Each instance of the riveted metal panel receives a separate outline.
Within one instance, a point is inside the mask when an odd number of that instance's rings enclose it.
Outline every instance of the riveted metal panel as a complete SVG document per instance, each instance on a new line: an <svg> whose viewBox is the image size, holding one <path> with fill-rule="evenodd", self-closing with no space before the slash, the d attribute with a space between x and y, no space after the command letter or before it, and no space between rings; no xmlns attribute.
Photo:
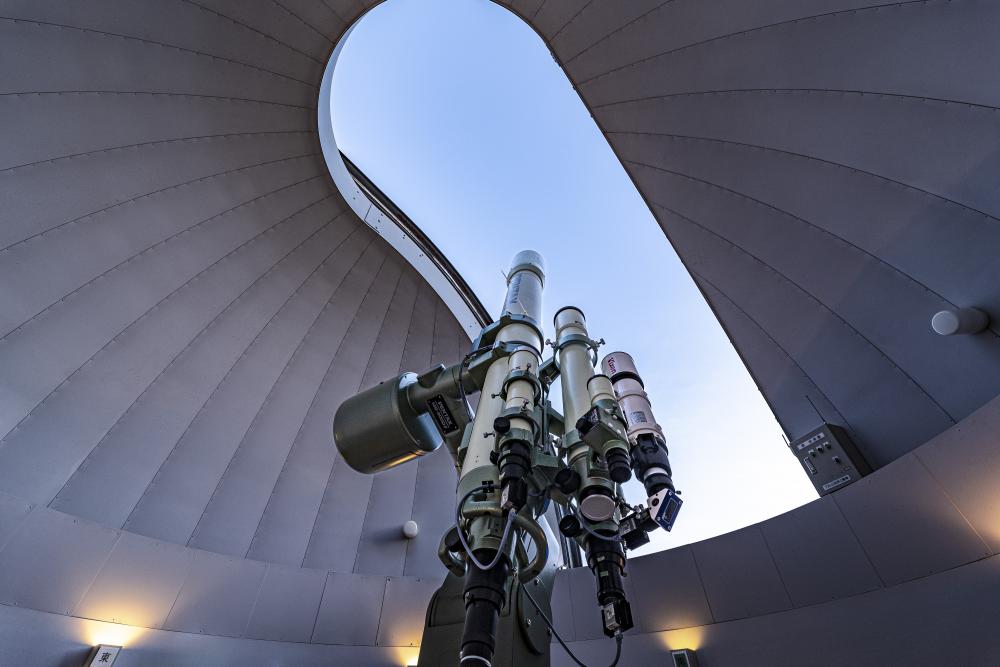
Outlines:
<svg viewBox="0 0 1000 667"><path fill-rule="evenodd" d="M284 641L309 642L326 580L326 572L269 564L245 634L252 638ZM348 606L354 608L353 601Z"/></svg>
<svg viewBox="0 0 1000 667"><path fill-rule="evenodd" d="M780 253L785 261L771 260L783 273L818 285L817 294L838 304L838 311L884 345L886 352L906 367L956 414L965 415L993 396L997 387L989 379L1000 355L981 339L947 340L936 335L927 324L928 314L975 295L976 303L988 309L996 302L982 274L1000 262L989 249L1000 243L1000 232L990 220L960 205L873 174L775 150L760 150L718 141L629 135L620 137L619 148L625 159L664 170L648 182L651 198L702 222L765 259ZM715 224L702 199L707 189L718 195L710 199L748 211L744 225ZM970 237L978 240L960 267L942 265L941 253L954 246L967 244ZM899 143L915 144L920 133L911 118L885 118L885 124L912 125L912 136L900 136ZM951 367L967 368L971 357L980 359L980 369L967 370L965 382L955 383ZM864 284L870 291L865 311L856 304L861 300L845 286ZM992 135L1000 137L1000 123L994 122L976 140ZM879 312L896 327L891 330L871 316ZM815 271L820 264L839 266L838 272ZM956 160L955 169L969 169L969 165ZM884 145L885 153L907 153ZM889 293L903 295L895 300L881 296ZM970 132L961 143L972 143ZM910 336L891 335L906 330ZM953 115L958 126L966 123Z"/></svg>
<svg viewBox="0 0 1000 667"><path fill-rule="evenodd" d="M654 204L670 202L657 210L674 213L735 245L801 288L863 336L892 363L901 368L950 415L965 415L993 396L1000 387L1000 345L992 352L989 346L951 345L928 326L928 314L950 307L951 303L896 267L806 220L741 194L700 178L701 172L715 180L715 167L701 169L703 160L726 163L728 169L738 169L739 161L726 156L731 151L721 150L716 154L686 142L669 149L651 138L639 143L633 136L626 144L625 159L653 167L641 169L640 182L646 185ZM699 176L689 177L673 170L684 168ZM755 157L754 165L758 169L768 161ZM967 362L974 355L980 362L973 368ZM838 266L836 271L822 271L822 266ZM897 336L900 329L910 333L905 337ZM994 233L995 241L1000 243L1000 233Z"/></svg>
<svg viewBox="0 0 1000 667"><path fill-rule="evenodd" d="M246 362L266 334L261 334L247 350L231 344L245 338L252 321L236 315L241 311L278 317L282 311L274 314L277 305L268 306L265 300L243 298L200 337L196 338L143 392L94 448L54 500L52 506L107 523L122 525L175 444L179 441L227 375L239 375L246 402L250 402L254 391L268 390L268 375L257 375L247 369ZM307 240L306 244L319 248L350 232L351 223L339 220ZM289 279L308 267L309 257L298 257L304 263L289 275L262 277L263 281L275 283L268 289L292 292L295 286ZM114 477L117 481L113 493L100 492L101 486L94 481L105 475ZM311 254L314 250L300 251L298 255Z"/></svg>
<svg viewBox="0 0 1000 667"><path fill-rule="evenodd" d="M803 606L858 594L878 588L882 585L870 561L831 496L827 496L762 523L760 527L794 606Z"/></svg>
<svg viewBox="0 0 1000 667"><path fill-rule="evenodd" d="M98 157L108 148L137 146L133 149L103 153L104 157L127 157L138 153L150 157L159 150L138 150L138 144L156 143L174 155L179 147L193 147L203 141L182 141L191 138L217 138L223 136L271 136L312 130L308 110L294 106L254 103L215 98L165 97L141 93L126 95L109 93L69 94L48 94L11 97L0 102L0 118L12 131L9 150L0 159L0 167L7 168L53 160L52 167L71 160L58 159L71 154L77 159L91 153ZM74 132L75 125L70 119L86 124L91 130L85 133ZM31 130L44 127L48 130L39 136ZM186 174L175 173L168 176L176 179ZM132 231L145 231L145 225ZM87 212L78 208L77 214ZM41 165L44 172L49 166Z"/></svg>
<svg viewBox="0 0 1000 667"><path fill-rule="evenodd" d="M222 308L206 305L213 295L217 300L229 290L236 290L226 303L241 292L240 282L203 294L192 288L199 282L228 275L250 282L254 271L222 261L229 256L262 260L268 244L251 243L303 205L297 196L305 196L310 203L322 198L321 190L310 189L321 184L316 181L277 191L254 206L255 217L244 217L249 211L236 209L231 213L204 220L188 231L149 249L139 260L127 263L54 305L7 337L2 354L10 379L21 378L18 386L0 385L4 401L0 406L0 431L6 433L65 379L83 365L97 353L115 345L128 327L133 340L136 326L149 325L147 314L154 308L161 314L170 307L179 308L178 295L200 300L206 311L192 311L191 315L169 323L179 328L198 326L199 317L210 317Z"/></svg>
<svg viewBox="0 0 1000 667"><path fill-rule="evenodd" d="M671 222L674 241L680 249L698 253L698 259L692 263L692 269L726 295L770 334L814 381L848 420L870 462L876 466L884 464L951 425L952 420L903 370L893 365L872 341L866 339L803 289L797 287L760 261L726 240L704 230L692 221L664 212ZM876 404L897 406L894 411L870 410Z"/></svg>
<svg viewBox="0 0 1000 667"><path fill-rule="evenodd" d="M238 637L244 635L252 610L263 580L266 564L257 562L197 551L189 573L164 625L165 629L184 632L213 634Z"/></svg>
<svg viewBox="0 0 1000 667"><path fill-rule="evenodd" d="M51 232L44 243L20 244L8 250L0 263L0 276L11 285L23 285L25 289L4 299L5 313L2 331L6 334L34 317L49 315L44 310L75 291L100 292L95 282L107 274L127 273L127 267L143 260L137 256L162 244L183 245L185 231L197 228L206 205L198 200L198 195L207 193L215 184L205 183L173 194L183 197L187 205L174 201L176 216L167 215L162 207L164 202L144 202L136 207L112 209L79 225L64 227ZM252 173L242 172L229 178L238 191L217 205L220 213L242 204L251 184L264 189L262 193L306 179L315 173L307 158L299 158L292 161L268 165ZM139 230L135 229L135 215L142 215L147 218ZM92 244L93 250L80 256L78 249ZM41 276L55 273L48 282L41 282ZM320 197L322 190L314 186L314 190ZM27 265L18 271L20 262ZM247 224L247 232L255 230Z"/></svg>
<svg viewBox="0 0 1000 667"><path fill-rule="evenodd" d="M101 32L38 22L17 22L0 19L0 43L5 44L6 74L0 86L0 93L41 90L125 90L147 92L243 97L249 91L257 92L260 100L308 106L315 102L315 87L312 83L190 50L164 48L136 38L125 38ZM81 54L87 63L101 63L101 67L79 67Z"/></svg>
<svg viewBox="0 0 1000 667"><path fill-rule="evenodd" d="M712 624L713 618L691 547L685 546L628 560L627 571L633 594L632 602L633 616L640 631L649 632Z"/></svg>
<svg viewBox="0 0 1000 667"><path fill-rule="evenodd" d="M331 212L320 209L314 215L316 232L301 240L301 244L255 284L202 338L191 356L200 357L202 372L212 369L216 372L206 384L213 388L160 468L127 522L128 529L181 543L187 542L243 436L249 427L258 407L267 395L268 385L261 383L251 384L254 378L252 371L238 362L287 300L329 252L329 246L346 232L341 226L328 227ZM199 372L188 370L187 377L196 378Z"/></svg>
<svg viewBox="0 0 1000 667"><path fill-rule="evenodd" d="M990 555L990 550L916 456L911 454L899 459L875 476L865 477L833 496L885 584L890 586L957 566Z"/></svg>
<svg viewBox="0 0 1000 667"><path fill-rule="evenodd" d="M715 0L709 5L702 3L660 2L659 7L642 15L618 29L566 64L568 73L576 80L581 81L666 53L715 39L738 38L743 32L786 21L814 16L837 10L846 10L880 4L879 0L803 0L795 2L773 2L752 5L738 0Z"/></svg>
<svg viewBox="0 0 1000 667"><path fill-rule="evenodd" d="M330 327L336 325L336 318L329 311L345 277L372 240L371 235L362 228L357 228L303 286L301 290L266 329L257 345L246 357L247 370L269 389L256 414L190 541L193 546L242 556L248 549L268 499L259 489L273 489L308 405L320 380L317 355L325 354L325 346L336 343L331 340Z"/></svg>
<svg viewBox="0 0 1000 667"><path fill-rule="evenodd" d="M413 508L411 518L421 527L418 536L407 543L404 574L414 576L435 576L441 572L441 564L437 556L437 548L443 535L454 522L453 507L456 502L457 475L452 458L442 446L438 451L420 458L417 464Z"/></svg>
<svg viewBox="0 0 1000 667"><path fill-rule="evenodd" d="M283 44L290 44L316 58L324 58L334 46L329 37L325 36L300 16L291 12L281 3L267 3L260 6L248 4L239 0L203 0L206 6L254 29L269 35Z"/></svg>
<svg viewBox="0 0 1000 667"><path fill-rule="evenodd" d="M432 289L429 285L421 281L414 306L414 313L421 315L410 320L408 333L399 370L419 373L428 368L434 363L431 356L435 330L435 319L432 315L435 311L437 299Z"/></svg>
<svg viewBox="0 0 1000 667"><path fill-rule="evenodd" d="M591 0L546 0L538 9L532 20L533 25L543 34L547 36L549 40L572 21Z"/></svg>
<svg viewBox="0 0 1000 667"><path fill-rule="evenodd" d="M326 644L374 645L376 641L386 588L387 577L329 573L312 638L313 642Z"/></svg>
<svg viewBox="0 0 1000 667"><path fill-rule="evenodd" d="M351 20L357 15L357 10L352 12L348 7L347 12L338 9L336 2L327 1L319 2L312 0L284 0L282 4L285 8L313 31L324 35L330 42L331 46L348 26L346 21ZM325 52L318 54L321 59L326 56Z"/></svg>
<svg viewBox="0 0 1000 667"><path fill-rule="evenodd" d="M334 449L326 421L336 407L327 403L321 393L338 350L370 287L376 279L385 260L384 250L373 244L364 253L348 274L343 285L325 310L314 334L319 344L303 350L303 355L308 354L310 377L301 390L309 389L310 402L301 405L306 411L295 414L293 443L257 528L248 553L253 558L297 565L302 563L316 511L329 475ZM312 412L314 438L305 442L301 436ZM324 416L322 430L320 426L320 411ZM321 411L313 407L318 403L323 406ZM344 388L346 394L354 389Z"/></svg>
<svg viewBox="0 0 1000 667"><path fill-rule="evenodd" d="M5 9L8 16L54 22L97 31L119 34L210 54L298 78L310 79L320 77L321 62L266 34L225 15L208 11L194 3L162 3L155 0L135 0L123 6L113 0L97 0L82 6L49 1L12 0Z"/></svg>
<svg viewBox="0 0 1000 667"><path fill-rule="evenodd" d="M393 378L400 373L401 362L413 318L426 317L427 313L416 311L416 295L417 290L416 275L410 270L404 269L400 275L390 303L375 340L360 385L362 390L372 387L385 380Z"/></svg>
<svg viewBox="0 0 1000 667"><path fill-rule="evenodd" d="M1000 55L986 47L991 36L987 26L997 19L997 8L987 3L972 4L957 11L953 3L920 3L897 4L892 11L874 9L833 13L807 21L788 23L674 50L579 85L585 101L596 106L621 99L703 90L729 90L743 88L815 88L894 92L996 105L998 95L991 83ZM976 45L976 57L970 57L970 51L955 49L951 34L964 33L967 45ZM953 76L953 67L969 65L960 77ZM794 67L776 65L787 61L789 54L795 54ZM902 21L908 26L904 34L897 30Z"/></svg>
<svg viewBox="0 0 1000 667"><path fill-rule="evenodd" d="M816 428L818 419L831 423L842 424L847 423L831 402L793 358L765 330L711 283L696 274L695 279L713 305L715 310L726 322L728 333L737 341L736 348L746 363L758 370L757 381L762 393L770 405L780 405L783 409L780 415L776 415L785 433L794 439Z"/></svg>
<svg viewBox="0 0 1000 667"><path fill-rule="evenodd" d="M552 613L551 620L556 630L565 642L576 641L576 633L574 623L574 608L570 590L570 584L569 577L572 570L558 570L555 575L551 600L551 607Z"/></svg>
<svg viewBox="0 0 1000 667"><path fill-rule="evenodd" d="M353 571L360 573L402 575L410 540L403 537L402 525L411 518L418 465L415 461L409 464L379 473L373 480ZM418 530L422 531L425 527L418 525Z"/></svg>
<svg viewBox="0 0 1000 667"><path fill-rule="evenodd" d="M791 607L791 603L763 536L756 525L691 545L713 617L717 621L731 620L780 611Z"/></svg>
<svg viewBox="0 0 1000 667"><path fill-rule="evenodd" d="M358 18L375 3L370 0L327 0L323 3L328 6L339 16L343 18L345 22L350 23Z"/></svg>
<svg viewBox="0 0 1000 667"><path fill-rule="evenodd" d="M290 211L269 224L276 227L266 238L277 245L272 248L267 243L233 242L229 261L221 261L227 253L216 250L220 255L201 276L182 282L183 287L172 292L158 286L165 293L162 302L145 305L146 313L91 356L94 361L81 367L33 412L33 418L5 440L0 456L5 474L1 484L15 494L48 502L99 439L178 352L278 258L304 237L309 230L303 222L288 219ZM117 305L119 315L123 310L119 291L142 291L142 284L119 284L119 289L104 293L109 311ZM60 337L71 338L80 331L78 327L62 331ZM32 354L44 354L53 352L37 344ZM61 419L45 419L50 414L61 414ZM117 282L112 279L100 284L107 287Z"/></svg>
<svg viewBox="0 0 1000 667"><path fill-rule="evenodd" d="M180 591L193 561L194 552L183 547L162 542L124 532L79 604L72 613L76 616L135 626L161 628Z"/></svg>
<svg viewBox="0 0 1000 667"><path fill-rule="evenodd" d="M220 180L233 172L251 169L260 165L307 155L315 150L310 132L304 131L285 134L229 134L198 140L180 141L113 152L100 152L77 158L43 163L34 167L0 172L0 194L9 216L0 230L0 247L4 248L63 225L87 224L88 220L112 208L134 206L149 199L160 201L185 201L164 198L168 193L207 180L220 185ZM20 96L0 97L0 106L12 105ZM17 116L19 111L15 108L0 113Z"/></svg>
<svg viewBox="0 0 1000 667"><path fill-rule="evenodd" d="M410 519L417 466L415 461L372 477L373 479L353 571L376 574L402 575L407 544L401 533L401 524ZM417 311L417 283L412 273L404 270L378 338L361 384L362 390L394 376L403 370L401 361L410 337L410 330L414 321L425 317L426 313Z"/></svg>
<svg viewBox="0 0 1000 667"><path fill-rule="evenodd" d="M453 462L448 452L442 449L410 464L414 469L413 494L410 514L407 518L416 521L420 531L417 537L406 542L403 575L435 577L441 573L437 550L441 537L454 522L450 508L454 506L457 477ZM434 317L425 316L411 320L411 328L401 365L403 369L418 372L438 363L447 363L445 348L446 316L442 304L436 304L431 292L425 288L419 296L417 306L423 312L434 313ZM441 507L450 509L442 512Z"/></svg>
<svg viewBox="0 0 1000 667"><path fill-rule="evenodd" d="M508 3L513 10L523 18L530 21L532 20L547 0L510 0Z"/></svg>
<svg viewBox="0 0 1000 667"><path fill-rule="evenodd" d="M309 510L305 517L313 520L302 562L306 566L345 572L353 571L364 520L365 510L374 478L351 469L341 457L334 458L335 447L331 437L331 417L341 402L359 389L378 346L377 341L403 277L399 266L386 264L371 287L328 372L328 377L337 377L337 384L325 383L317 395L322 397L322 412L318 409L309 414L300 435L304 444L299 454L307 451L324 452L323 461L333 458L332 469L325 483L311 490L319 493L318 510ZM397 369L402 349L400 339L394 355ZM308 521L301 521L303 529Z"/></svg>
<svg viewBox="0 0 1000 667"><path fill-rule="evenodd" d="M602 613L597 598L597 585L593 574L587 566L566 570L563 577L568 585L572 609L574 632L577 641L603 637Z"/></svg>
<svg viewBox="0 0 1000 667"><path fill-rule="evenodd" d="M733 165L713 165L715 177L762 195L762 200L779 202L833 228L841 228L860 239L871 238L885 242L884 252L891 254L897 247L918 253L928 251L923 242L896 239L893 230L912 227L922 235L936 233L926 220L877 215L886 206L878 203L887 197L910 210L919 210L920 206L946 207L954 217L981 210L996 215L998 204L995 194L983 187L990 171L981 167L991 153L981 142L995 140L1000 122L988 107L903 95L872 95L840 90L795 90L768 91L750 90L651 98L597 108L597 116L619 147L630 134L655 146L668 140L676 150L712 150L713 145L732 153ZM788 171L791 185L806 180L821 199L811 199L798 188L771 184ZM970 218L966 224L969 234L995 233L982 218ZM710 167L703 158L678 162L696 175ZM839 214L845 208L859 211L863 220L841 220ZM962 271L966 268L948 263L923 268L935 271ZM762 168L752 174L741 164L760 159ZM842 190L853 194L849 201L839 201L830 194ZM865 128L865 142L853 141L860 125ZM808 131L815 124L823 124L823 134ZM947 228L959 224L946 218L939 221ZM948 176L956 171L965 172L960 180ZM934 162L921 159L928 152L936 156ZM928 127L936 128L932 136L926 136Z"/></svg>
<svg viewBox="0 0 1000 667"><path fill-rule="evenodd" d="M915 454L950 499L994 553L1000 552L1000 486L997 482L1000 471L1000 449L997 445L997 435L1000 431L1000 398L996 398L953 428L943 433L917 450Z"/></svg>
<svg viewBox="0 0 1000 667"><path fill-rule="evenodd" d="M585 5L576 17L552 39L553 50L558 54L564 65L571 63L587 49L664 4L663 0L634 0L626 3L591 2Z"/></svg>
<svg viewBox="0 0 1000 667"><path fill-rule="evenodd" d="M120 532L41 507L36 507L10 536L0 553L0 603L26 607L63 614L71 614L93 581L119 537Z"/></svg>
<svg viewBox="0 0 1000 667"><path fill-rule="evenodd" d="M382 613L379 623L377 645L384 646L415 646L420 644L427 606L432 595L444 579L443 575L438 579L428 579L408 577L387 577Z"/></svg>
<svg viewBox="0 0 1000 667"><path fill-rule="evenodd" d="M28 515L33 507L31 503L15 497L4 494L0 494L0 549L4 546L8 539L21 524Z"/></svg>

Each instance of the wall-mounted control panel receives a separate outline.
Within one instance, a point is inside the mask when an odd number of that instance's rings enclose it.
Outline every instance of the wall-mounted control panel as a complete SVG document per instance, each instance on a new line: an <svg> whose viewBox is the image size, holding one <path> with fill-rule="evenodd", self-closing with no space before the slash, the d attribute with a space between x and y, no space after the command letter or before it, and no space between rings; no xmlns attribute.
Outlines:
<svg viewBox="0 0 1000 667"><path fill-rule="evenodd" d="M870 473L871 469L844 429L833 424L826 424L790 443L789 447L801 464L820 496L834 492Z"/></svg>

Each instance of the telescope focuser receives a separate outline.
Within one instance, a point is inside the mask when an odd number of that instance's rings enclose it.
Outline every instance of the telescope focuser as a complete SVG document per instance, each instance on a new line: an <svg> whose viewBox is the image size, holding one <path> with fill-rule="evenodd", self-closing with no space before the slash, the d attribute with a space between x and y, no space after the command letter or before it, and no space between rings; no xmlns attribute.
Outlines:
<svg viewBox="0 0 1000 667"><path fill-rule="evenodd" d="M626 434L620 423L608 409L598 406L594 406L576 422L575 426L581 439L604 458L607 464L610 478L620 485L632 477Z"/></svg>
<svg viewBox="0 0 1000 667"><path fill-rule="evenodd" d="M663 489L673 489L672 474L666 445L662 438L653 433L640 433L635 438L635 442L630 451L633 468L638 478L642 481L648 496L653 496Z"/></svg>

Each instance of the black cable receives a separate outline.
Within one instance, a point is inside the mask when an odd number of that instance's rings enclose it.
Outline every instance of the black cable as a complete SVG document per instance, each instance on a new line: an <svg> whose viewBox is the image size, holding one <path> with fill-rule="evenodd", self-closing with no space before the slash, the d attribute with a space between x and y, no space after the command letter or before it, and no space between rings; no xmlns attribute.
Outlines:
<svg viewBox="0 0 1000 667"><path fill-rule="evenodd" d="M588 521L578 510L579 509L571 504L566 504L571 514L576 517L583 529L589 534L594 537L605 541L614 542L620 542L621 538L619 535L607 536L599 534L587 525Z"/></svg>
<svg viewBox="0 0 1000 667"><path fill-rule="evenodd" d="M494 558L488 565L483 565L476 557L466 539L461 524L463 519L462 510L468 498L472 495L482 490L487 490L486 484L474 488L464 495L458 504L456 511L456 528L458 536L468 558L479 569L485 571L490 570L499 563L504 554L504 550L514 522L516 512L509 509L500 545Z"/></svg>
<svg viewBox="0 0 1000 667"><path fill-rule="evenodd" d="M531 595L526 586L522 586L521 588L529 601L532 604L556 639L572 660L581 667L587 667L587 665L578 659L570 649L555 629L551 621ZM609 667L616 667L620 659L621 655L623 635L619 633L615 636L616 644L616 652L614 660Z"/></svg>

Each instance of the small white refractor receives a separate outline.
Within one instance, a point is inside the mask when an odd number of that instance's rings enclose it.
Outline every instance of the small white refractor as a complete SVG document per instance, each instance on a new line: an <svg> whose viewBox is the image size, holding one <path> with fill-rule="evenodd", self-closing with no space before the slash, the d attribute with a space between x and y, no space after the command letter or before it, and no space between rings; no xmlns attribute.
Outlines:
<svg viewBox="0 0 1000 667"><path fill-rule="evenodd" d="M445 443L454 459L458 475L455 525L443 536L437 553L449 573L429 604L419 660L420 667L461 666L547 667L552 634L569 651L552 626L550 601L555 570L561 564L579 564L581 549L596 580L597 604L606 636L616 639L614 665L620 660L623 634L634 625L623 583L627 551L649 542L647 533L659 527L669 531L682 504L673 487L667 449L632 357L622 351L607 355L596 372L599 343L590 337L582 311L566 306L555 314L555 342L545 340L540 321L544 268L540 254L525 250L515 256L507 279L507 293L500 319L483 329L462 361L450 367L438 365L420 374L405 373L344 401L334 417L334 440L344 460L361 473L376 473L428 453ZM628 506L620 486L634 475L645 485L647 503ZM564 414L557 412L549 402L550 385L559 380ZM472 413L467 398L479 392L478 408ZM548 519L557 522L561 537L557 539ZM545 358L545 344L552 347L552 356Z"/></svg>

